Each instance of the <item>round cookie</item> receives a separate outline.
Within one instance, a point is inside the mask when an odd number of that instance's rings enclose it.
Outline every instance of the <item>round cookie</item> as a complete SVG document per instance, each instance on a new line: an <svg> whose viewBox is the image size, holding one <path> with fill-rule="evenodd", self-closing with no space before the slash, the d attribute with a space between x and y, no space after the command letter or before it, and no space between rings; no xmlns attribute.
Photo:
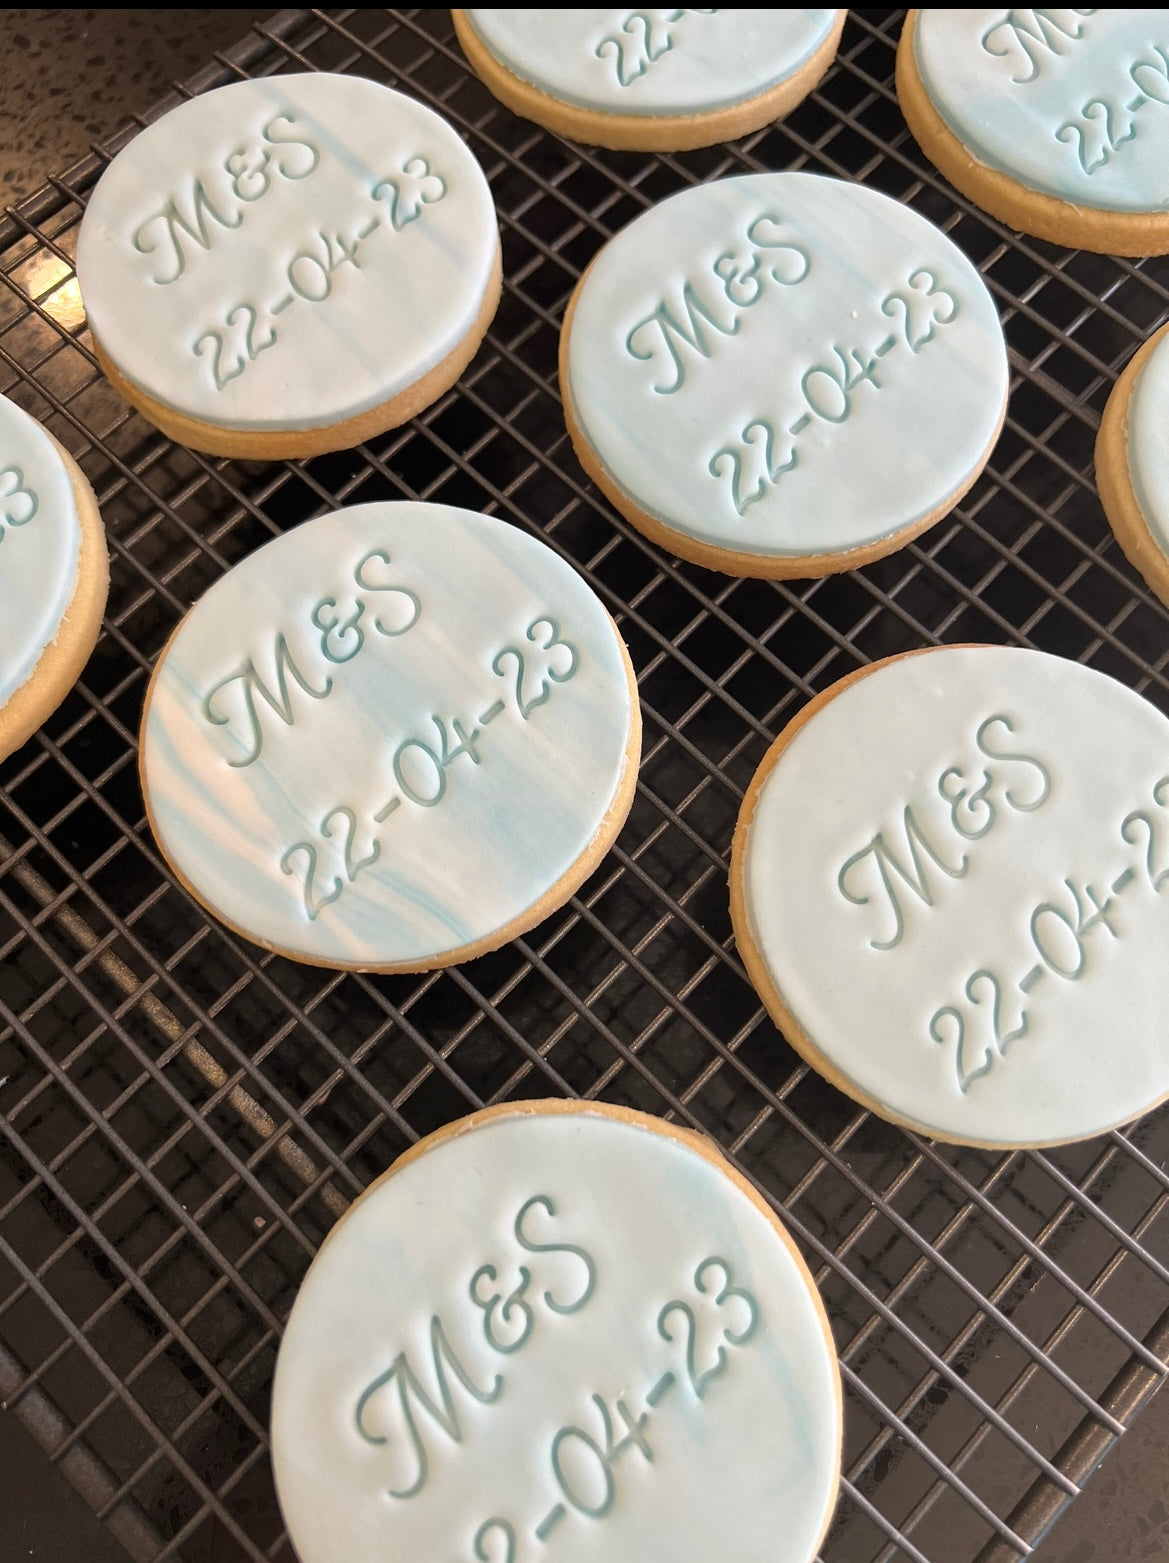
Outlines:
<svg viewBox="0 0 1169 1563"><path fill-rule="evenodd" d="M725 179L684 190L646 212L611 240L585 271L566 312L560 347L560 384L571 441L585 470L622 514L661 547L707 567L739 575L803 578L856 567L899 548L949 511L975 480L996 441L1005 412L1009 376L1002 330L990 294L974 266L938 229L910 209L873 190L807 173L770 173Z"/></svg>
<svg viewBox="0 0 1169 1563"><path fill-rule="evenodd" d="M192 99L147 128L112 161L89 201L76 246L78 279L98 357L119 392L168 436L197 450L244 458L304 457L351 446L407 421L443 394L469 364L494 314L501 286L498 230L491 193L479 164L452 127L420 102L361 77L311 73L245 80Z"/></svg>
<svg viewBox="0 0 1169 1563"><path fill-rule="evenodd" d="M1056 243L1106 253L1135 256L1169 253L1169 189L1163 172L1169 159L1169 10L946 10L933 8L909 11L897 53L896 85L902 112L922 150L953 185L981 208L1018 230Z"/></svg>
<svg viewBox="0 0 1169 1563"><path fill-rule="evenodd" d="M640 714L629 656L611 619L587 583L545 544L501 521L443 505L400 502L357 506L303 524L235 565L191 610L163 651L147 694L141 741L142 782L150 823L165 855L192 893L222 921L261 945L311 963L340 968L421 971L471 958L528 930L570 897L612 844L631 807L640 753Z"/></svg>
<svg viewBox="0 0 1169 1563"><path fill-rule="evenodd" d="M105 535L93 490L75 462L41 425L8 399L0 397L0 759L7 757L40 727L74 686L96 643L108 594L109 564Z"/></svg>
<svg viewBox="0 0 1169 1563"><path fill-rule="evenodd" d="M706 1140L641 1114L596 1103L544 1101L494 1107L437 1131L407 1153L357 1201L330 1234L302 1284L280 1346L272 1404L272 1457L281 1509L300 1563L367 1563L391 1557L495 1563L549 1556L561 1563L709 1563L812 1563L836 1502L841 1440L840 1378L825 1310L797 1250L764 1199Z"/></svg>
<svg viewBox="0 0 1169 1563"><path fill-rule="evenodd" d="M810 703L769 750L746 795L732 849L731 906L740 953L769 1012L810 1065L875 1113L939 1139L998 1148L1055 1144L1093 1136L1139 1116L1169 1095L1165 1018L1169 1010L1169 719L1130 689L1080 664L1017 647L969 646L927 650L879 662L838 683Z"/></svg>
<svg viewBox="0 0 1169 1563"><path fill-rule="evenodd" d="M1102 505L1124 553L1161 600L1169 606L1169 454L1166 449L1165 430L1169 423L1169 326L1165 326L1140 348L1120 376L1106 405L1098 433L1095 450L1096 479Z"/></svg>
<svg viewBox="0 0 1169 1563"><path fill-rule="evenodd" d="M518 115L586 144L616 149L678 151L708 146L742 136L788 114L815 88L835 58L847 11L827 10L705 10L661 11L587 10L452 10L457 37L473 68L495 96Z"/></svg>

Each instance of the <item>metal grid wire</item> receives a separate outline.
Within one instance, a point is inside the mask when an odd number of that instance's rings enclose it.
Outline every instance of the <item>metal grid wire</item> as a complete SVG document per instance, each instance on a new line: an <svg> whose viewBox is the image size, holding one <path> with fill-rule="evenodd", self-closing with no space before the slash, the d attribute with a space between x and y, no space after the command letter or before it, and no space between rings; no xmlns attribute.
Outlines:
<svg viewBox="0 0 1169 1563"><path fill-rule="evenodd" d="M674 157L587 151L547 135L499 107L465 68L445 11L284 12L185 89L291 69L350 70L414 92L454 122L486 168L499 207L507 284L499 317L460 386L413 424L352 452L287 465L225 462L178 450L118 402L96 369L73 276L72 251L87 191L128 132L27 203L0 230L0 388L45 421L94 482L111 541L114 583L103 637L81 683L37 738L0 768L0 1392L136 1560L290 1560L270 1486L266 1410L279 1331L311 1256L352 1197L420 1135L481 1104L542 1094L578 1094L636 1106L711 1133L781 1211L810 1262L832 1318L846 1389L845 1484L823 1563L995 1563L1025 1555L1152 1390L1169 1354L1169 1111L1071 1149L1003 1155L931 1144L862 1113L803 1066L762 1011L732 946L726 882L730 838L743 790L772 737L809 697L870 659L929 643L981 640L1036 646L1104 669L1169 711L1167 618L1122 560L1091 482L1093 432L1115 373L1169 310L1169 263L1105 260L1017 239L952 195L908 138L890 86L899 14L853 14L836 69L788 122L733 145ZM462 504L537 530L584 574L616 616L638 669L646 747L633 813L617 845L570 904L525 938L464 968L417 978L326 974L263 953L207 920L163 866L146 827L136 771L136 726L151 665L179 616L222 571L273 535L338 504L405 496ZM796 585L727 579L666 558L623 524L582 477L564 433L554 376L559 319L580 269L607 238L647 206L688 183L749 170L808 168L881 188L940 224L978 264L1001 310L1010 346L1012 393L1006 428L989 468L956 512L914 545L858 573Z"/></svg>

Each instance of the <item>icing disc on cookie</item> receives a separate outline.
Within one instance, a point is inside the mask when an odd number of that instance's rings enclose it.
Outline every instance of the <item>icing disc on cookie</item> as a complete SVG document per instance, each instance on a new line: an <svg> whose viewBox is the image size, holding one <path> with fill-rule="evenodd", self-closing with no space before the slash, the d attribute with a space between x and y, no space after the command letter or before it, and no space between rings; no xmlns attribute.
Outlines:
<svg viewBox="0 0 1169 1563"><path fill-rule="evenodd" d="M372 1187L333 1230L303 1283L281 1344L273 1394L272 1455L281 1510L301 1563L369 1563L390 1557L477 1563L546 1557L560 1563L710 1563L811 1563L832 1512L838 1483L841 1415L839 1375L824 1310L802 1261L763 1200L706 1145L643 1116L578 1104L542 1103L499 1109L439 1132Z"/></svg>
<svg viewBox="0 0 1169 1563"><path fill-rule="evenodd" d="M1169 720L1143 698L1099 672L1046 654L1003 647L960 647L895 658L830 689L792 724L768 753L744 804L733 852L732 907L739 944L756 988L794 1045L833 1082L884 1116L943 1138L998 1147L1052 1143L1090 1136L1137 1117L1169 1094L1169 967Z"/></svg>
<svg viewBox="0 0 1169 1563"><path fill-rule="evenodd" d="M626 651L608 614L586 583L544 544L498 520L436 504L387 503L355 507L304 524L237 564L196 604L165 649L151 685L143 728L142 773L151 824L169 860L196 895L221 918L259 943L324 965L422 970L493 948L564 902L608 848L632 802L641 725Z"/></svg>
<svg viewBox="0 0 1169 1563"><path fill-rule="evenodd" d="M446 358L470 335L482 308L499 250L495 211L485 176L465 144L447 123L416 100L359 77L312 73L246 80L195 98L148 127L114 159L91 197L78 237L77 273L89 321L100 347L135 387L165 408L220 429L259 431L320 428L349 420L396 397Z"/></svg>
<svg viewBox="0 0 1169 1563"><path fill-rule="evenodd" d="M695 115L728 107L767 91L800 69L830 38L840 13L836 10L748 10L645 12L599 10L468 10L463 13L489 52L522 80L559 100L602 113L642 115Z"/></svg>
<svg viewBox="0 0 1169 1563"><path fill-rule="evenodd" d="M48 646L54 642L75 592L81 545L81 529L71 481L58 450L50 436L33 418L7 399L0 397L0 707L29 680Z"/></svg>
<svg viewBox="0 0 1169 1563"><path fill-rule="evenodd" d="M994 303L974 266L938 229L904 205L859 186L801 172L734 177L689 189L650 209L611 241L584 274L566 323L560 370L574 439L586 465L625 514L687 558L764 575L849 567L851 551L887 552L949 508L982 468L1002 422L1008 385L1005 345Z"/></svg>
<svg viewBox="0 0 1169 1563"><path fill-rule="evenodd" d="M1169 184L1164 173L1169 159L1169 10L994 10L926 8L916 13L914 57L919 78L939 117L976 159L1019 183L1077 207L1124 213L1169 212Z"/></svg>

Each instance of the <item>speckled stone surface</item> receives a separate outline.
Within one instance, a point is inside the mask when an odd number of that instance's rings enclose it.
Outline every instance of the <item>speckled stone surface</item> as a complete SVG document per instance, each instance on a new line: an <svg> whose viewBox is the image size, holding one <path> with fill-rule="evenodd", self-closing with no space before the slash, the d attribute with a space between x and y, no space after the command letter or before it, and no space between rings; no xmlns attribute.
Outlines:
<svg viewBox="0 0 1169 1563"><path fill-rule="evenodd" d="M1169 1558L1169 1387L1163 1387L1116 1449L1090 1478L1085 1491L1072 1505L1032 1555L1032 1563L1165 1563Z"/></svg>
<svg viewBox="0 0 1169 1563"><path fill-rule="evenodd" d="M164 96L173 81L182 79L209 62L215 52L237 41L253 24L272 17L274 10L124 10L0 9L0 209L33 193L50 173L59 173L88 151L91 142L105 138Z"/></svg>

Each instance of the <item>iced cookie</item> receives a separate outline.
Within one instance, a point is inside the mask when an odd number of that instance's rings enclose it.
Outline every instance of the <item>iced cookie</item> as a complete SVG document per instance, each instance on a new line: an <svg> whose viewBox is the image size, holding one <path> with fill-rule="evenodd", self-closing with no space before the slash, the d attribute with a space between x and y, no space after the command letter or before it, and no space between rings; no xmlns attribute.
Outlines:
<svg viewBox="0 0 1169 1563"><path fill-rule="evenodd" d="M712 145L744 135L790 113L819 82L835 58L846 10L544 10L452 10L457 35L470 64L496 97L517 114L583 143L617 149L682 150Z"/></svg>
<svg viewBox="0 0 1169 1563"><path fill-rule="evenodd" d="M76 464L39 423L10 401L0 396L0 760L10 754L40 727L74 686L97 640L108 592L109 566L105 535L93 490Z"/></svg>
<svg viewBox="0 0 1169 1563"><path fill-rule="evenodd" d="M360 506L305 523L240 562L195 605L165 648L148 691L142 733L142 778L150 824L174 870L206 907L255 942L309 962L343 968L420 971L470 958L518 936L568 899L611 845L631 806L640 752L640 716L630 659L611 619L588 585L545 544L500 521L440 504L385 503Z"/></svg>
<svg viewBox="0 0 1169 1563"><path fill-rule="evenodd" d="M1005 412L1008 378L1003 334L992 299L974 266L940 231L913 211L874 190L805 173L771 173L721 180L683 191L643 214L609 243L591 263L570 302L561 337L560 383L571 440L587 473L628 520L665 549L714 569L751 576L804 577L853 568L899 548L949 511L977 478L997 438Z"/></svg>
<svg viewBox="0 0 1169 1563"><path fill-rule="evenodd" d="M1165 438L1169 423L1169 327L1165 327L1140 349L1119 378L1104 411L1095 448L1096 479L1101 502L1124 553L1162 601L1169 605L1169 444Z"/></svg>
<svg viewBox="0 0 1169 1563"><path fill-rule="evenodd" d="M739 948L761 998L791 1043L832 1083L879 1114L939 1139L1004 1148L1058 1143L1091 1136L1136 1118L1169 1095L1165 1024L1169 1008L1169 719L1130 689L1082 665L1026 649L976 646L929 650L880 662L838 683L812 702L771 746L745 798L732 850L732 912Z"/></svg>
<svg viewBox="0 0 1169 1563"><path fill-rule="evenodd" d="M1169 157L1169 10L963 10L910 10L898 48L896 82L902 111L922 150L954 186L980 207L1016 229L1059 244L1107 253L1137 256L1169 252L1169 187L1164 176Z"/></svg>
<svg viewBox="0 0 1169 1563"><path fill-rule="evenodd" d="M838 1486L841 1430L840 1380L827 1318L805 1265L770 1207L707 1140L638 1113L595 1104L544 1101L500 1106L452 1124L416 1145L361 1197L333 1230L302 1284L279 1349L272 1406L272 1455L280 1506L300 1563L368 1563L393 1558L475 1563L517 1563L545 1557L558 1563L711 1563L811 1563L828 1525Z"/></svg>
<svg viewBox="0 0 1169 1563"><path fill-rule="evenodd" d="M450 125L416 100L360 77L306 73L243 81L195 98L145 129L109 166L90 199L77 242L77 274L95 346L106 373L125 398L174 440L210 453L253 458L299 457L345 448L407 421L445 392L470 362L496 309L500 291L499 239L493 202L483 171Z"/></svg>

